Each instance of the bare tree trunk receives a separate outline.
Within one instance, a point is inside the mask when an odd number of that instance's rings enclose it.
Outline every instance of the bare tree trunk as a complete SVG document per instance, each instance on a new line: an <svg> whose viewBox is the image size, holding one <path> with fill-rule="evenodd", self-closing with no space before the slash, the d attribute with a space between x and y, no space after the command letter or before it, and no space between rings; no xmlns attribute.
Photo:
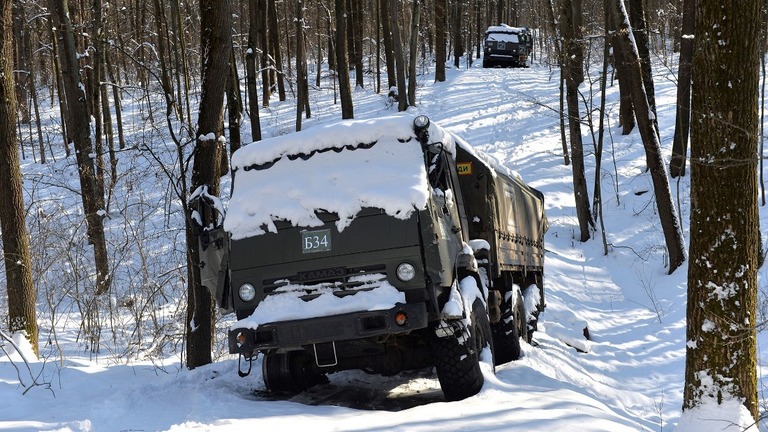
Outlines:
<svg viewBox="0 0 768 432"><path fill-rule="evenodd" d="M413 7L411 29L410 41L408 85L408 103L411 107L416 105L416 83L417 79L416 74L416 68L418 49L418 40L420 24L420 10L421 6L419 0L413 0Z"/></svg>
<svg viewBox="0 0 768 432"><path fill-rule="evenodd" d="M398 111L405 111L408 106L406 84L405 62L401 39L401 35L399 23L399 6L397 0L390 0L390 19L392 31L392 35L395 61L397 73L396 79L398 92Z"/></svg>
<svg viewBox="0 0 768 432"><path fill-rule="evenodd" d="M675 128L673 137L672 156L669 165L670 174L673 178L685 175L686 156L688 149L688 145L690 126L691 83L692 77L692 61L694 49L694 40L696 0L683 0L682 34L680 44L680 50L678 72L678 79Z"/></svg>
<svg viewBox="0 0 768 432"><path fill-rule="evenodd" d="M116 123L118 131L118 141L119 149L123 150L126 146L122 119L122 106L119 89L115 79L116 77L113 71L113 67L108 53L105 53L106 68L109 79L110 78L112 90L115 105Z"/></svg>
<svg viewBox="0 0 768 432"><path fill-rule="evenodd" d="M29 87L34 109L35 115L37 135L38 135L38 140L41 157L41 163L44 164L46 163L46 158L45 154L44 141L42 131L41 119L39 109L39 105L37 91L35 84L35 75L33 67L31 68L29 77L30 81L30 85Z"/></svg>
<svg viewBox="0 0 768 432"><path fill-rule="evenodd" d="M251 127L251 137L252 141L259 141L262 139L259 113L259 106L257 90L257 82L258 76L256 66L256 59L257 39L258 33L257 29L258 9L257 4L259 0L248 0L249 20L249 25L248 46L246 54L246 78L249 114Z"/></svg>
<svg viewBox="0 0 768 432"><path fill-rule="evenodd" d="M184 108L183 112L187 114L181 116L181 121L190 125L189 129L192 130L191 123L191 109L189 100L190 86L191 88L186 41L182 21L181 13L179 9L179 0L170 0L172 19L172 26L174 37L173 41L177 49L174 49L174 57L177 71L179 71L183 80L178 84L180 94L178 103L184 102ZM180 91L183 86L183 93Z"/></svg>
<svg viewBox="0 0 768 432"><path fill-rule="evenodd" d="M94 258L96 269L96 294L103 294L109 290L111 279L103 223L104 198L103 181L98 181L93 155L96 153L91 141L88 104L84 91L84 86L80 79L80 71L72 26L67 11L67 0L49 0L52 22L58 43L62 79L67 101L67 113L66 117L68 136L74 143L76 155L89 241L94 246ZM96 154L97 160L102 155Z"/></svg>
<svg viewBox="0 0 768 432"><path fill-rule="evenodd" d="M212 195L219 195L220 175L220 160L223 154L220 140L220 127L223 117L224 97L226 89L226 79L220 79L229 75L229 63L232 47L232 39L230 21L230 0L199 0L201 23L201 49L204 54L201 75L203 79L198 119L192 176L192 190L205 186ZM211 356L213 325L213 305L212 297L207 288L201 283L199 265L199 245L188 217L186 218L187 248L189 274L186 335L187 339L187 367L191 369L211 362ZM204 226L217 221L203 221Z"/></svg>
<svg viewBox="0 0 768 432"><path fill-rule="evenodd" d="M101 184L96 187L101 190L101 200L104 200L104 188L105 166L103 156L104 152L103 139L103 119L101 111L101 86L104 43L103 45L102 6L101 0L92 0L91 12L92 16L91 27L88 37L92 50L90 67L85 67L88 92L87 97L89 105L89 112L94 125L93 141L95 152L98 156L94 161L96 165L96 181ZM102 203L101 207L106 208Z"/></svg>
<svg viewBox="0 0 768 432"><path fill-rule="evenodd" d="M355 88L364 88L363 44L363 25L364 21L363 12L363 1L357 0L350 0L350 14L352 18L351 23L356 23L347 27L351 29L352 37L352 57L355 67Z"/></svg>
<svg viewBox="0 0 768 432"><path fill-rule="evenodd" d="M352 96L350 85L348 50L346 33L347 21L346 16L347 14L345 0L335 0L336 28L336 47L335 45L337 73L339 84L339 92L341 101L342 113L342 119L349 119L354 118L354 114Z"/></svg>
<svg viewBox="0 0 768 432"><path fill-rule="evenodd" d="M296 131L300 131L302 126L302 114L307 104L308 106L307 88L306 84L307 78L306 55L304 43L304 25L303 0L296 0L295 10L296 40L296 61L297 93L296 125Z"/></svg>
<svg viewBox="0 0 768 432"><path fill-rule="evenodd" d="M37 356L38 352L38 331L36 313L36 293L32 277L29 243L25 222L25 210L22 188L22 179L18 155L18 142L16 133L17 111L13 74L13 41L11 0L0 0L0 69L0 188L3 192L0 196L0 228L3 244L3 258L6 276L8 301L8 323L10 332L23 332Z"/></svg>
<svg viewBox="0 0 768 432"><path fill-rule="evenodd" d="M21 115L19 121L24 124L30 123L30 116L29 99L28 95L30 67L28 59L29 57L29 37L27 29L24 7L24 3L19 1L14 1L12 8L12 31L15 36L14 50L12 50L13 55L11 58L15 59L15 66L13 69L15 79L18 108Z"/></svg>
<svg viewBox="0 0 768 432"><path fill-rule="evenodd" d="M59 103L59 110L62 121L62 137L65 149L65 153L68 158L71 155L69 135L67 121L67 114L68 112L66 98L66 91L64 90L63 77L61 70L61 64L60 59L62 55L55 30L51 27L51 42L53 54L51 61L54 71L54 79L56 83L57 92Z"/></svg>
<svg viewBox="0 0 768 432"><path fill-rule="evenodd" d="M619 84L620 101L619 110L619 121L622 128L622 135L629 135L635 126L635 119L634 108L632 104L632 97L629 88L631 84L631 80L629 76L629 67L623 43L620 41L621 36L617 31L613 31L610 42L614 49L614 66ZM617 25L613 13L609 13L609 20L612 30L617 30Z"/></svg>
<svg viewBox="0 0 768 432"><path fill-rule="evenodd" d="M547 0L546 8L548 17L547 21L554 38L554 44L555 54L560 71L559 82L559 115L561 142L564 158L564 165L568 166L570 163L570 159L566 134L564 110L564 89L565 75L564 71L565 67L563 56L562 37L558 29L557 21L555 18L555 8L553 0Z"/></svg>
<svg viewBox="0 0 768 432"><path fill-rule="evenodd" d="M280 101L286 101L286 95L283 68L283 64L282 55L280 47L280 33L277 16L276 7L276 0L268 0L268 17L270 30L269 34L274 55L274 62L278 91L278 96Z"/></svg>
<svg viewBox="0 0 768 432"><path fill-rule="evenodd" d="M745 424L735 425L735 429L752 428L759 419L759 405L757 368L758 286L759 216L757 198L757 155L759 62L760 0L742 0L738 2L699 0L696 7L696 16L691 111L691 231L686 338L686 363L683 413L706 404L708 417L712 418L710 409L727 401L740 401L754 418ZM722 35L730 35L725 44Z"/></svg>
<svg viewBox="0 0 768 432"><path fill-rule="evenodd" d="M446 27L445 28L447 13L447 0L434 0L434 15L435 37L435 59L436 63L435 76L435 82L444 82L446 79L446 73L445 64L447 59L446 56L446 41L445 37Z"/></svg>
<svg viewBox="0 0 768 432"><path fill-rule="evenodd" d="M243 115L243 107L240 89L240 82L234 48L230 50L229 69L229 73L227 79L227 84L226 95L228 116L229 132L230 155L241 147L241 124Z"/></svg>
<svg viewBox="0 0 768 432"><path fill-rule="evenodd" d="M383 37L385 56L385 60L387 72L387 91L389 92L392 88L397 86L397 72L394 55L395 49L393 45L392 25L391 21L389 0L379 0L383 3L381 9L381 19L383 30Z"/></svg>
<svg viewBox="0 0 768 432"><path fill-rule="evenodd" d="M112 193L117 182L117 161L112 123L112 119L109 100L108 91L107 86L101 85L100 90L101 113L103 118L104 134L107 140L107 151L109 156L110 166L110 179L107 191L107 197L106 206L107 212L109 211ZM106 65L102 64L103 73L105 71Z"/></svg>
<svg viewBox="0 0 768 432"><path fill-rule="evenodd" d="M644 6L644 0L630 0L630 22L635 40L635 45L638 52L642 75L643 83L647 97L649 106L653 116L652 121L657 135L660 135L656 115L655 89L653 81L649 49L649 42L648 33L646 29L646 22Z"/></svg>
<svg viewBox="0 0 768 432"><path fill-rule="evenodd" d="M261 56L261 70L263 86L262 99L262 107L269 107L269 101L272 91L271 72L270 74L271 63L269 57L269 41L267 24L268 22L268 10L266 0L258 0L258 12L256 16L258 24L258 32L260 44Z"/></svg>
<svg viewBox="0 0 768 432"><path fill-rule="evenodd" d="M583 49L581 45L581 0L564 0L561 4L562 9L560 26L563 37L563 53L564 63L563 68L566 91L566 99L571 149L574 193L577 217L579 224L579 240L584 242L590 239L590 227L594 225L591 214L584 164L584 155L580 119L578 86L583 80Z"/></svg>
<svg viewBox="0 0 768 432"><path fill-rule="evenodd" d="M623 0L613 0L612 5L612 11L615 21L620 24L618 32L620 36L618 40L626 57L627 73L627 78L631 84L630 89L632 96L632 102L637 112L650 114L636 116L639 130L645 148L647 164L653 181L656 202L669 256L669 275L685 261L684 244L682 230L673 200L656 130L651 120L650 110L644 88L639 56L630 39L632 30L629 26Z"/></svg>
<svg viewBox="0 0 768 432"><path fill-rule="evenodd" d="M461 18L463 13L462 4L461 2L456 2L453 6L454 12L452 22L452 40L454 48L453 52L454 56L454 66L457 70L460 66L460 61L464 51L462 35L462 23Z"/></svg>
<svg viewBox="0 0 768 432"><path fill-rule="evenodd" d="M604 40L607 42L603 44L603 65L600 78L600 104L599 113L600 117L598 127L598 137L595 155L595 185L593 195L593 220L599 220L602 241L605 255L607 256L609 251L606 236L605 223L603 215L602 186L601 182L602 176L602 158L604 138L604 125L606 102L607 78L609 58L609 44L607 43L609 35L608 18L609 13L608 0L604 0L605 18Z"/></svg>

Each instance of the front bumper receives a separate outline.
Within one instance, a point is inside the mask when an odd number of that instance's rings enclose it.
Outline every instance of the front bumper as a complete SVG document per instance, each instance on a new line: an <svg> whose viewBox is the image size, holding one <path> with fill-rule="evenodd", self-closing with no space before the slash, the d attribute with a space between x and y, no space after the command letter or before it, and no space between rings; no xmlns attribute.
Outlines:
<svg viewBox="0 0 768 432"><path fill-rule="evenodd" d="M486 58L494 62L503 63L515 63L522 64L527 61L527 54L487 54Z"/></svg>
<svg viewBox="0 0 768 432"><path fill-rule="evenodd" d="M428 315L425 303L402 304L398 303L392 309L349 313L323 317L276 322L260 325L257 329L243 328L231 329L228 334L229 350L230 354L240 354L251 355L253 351L275 349L290 349L315 344L337 341L359 339L383 335L406 333L427 327ZM406 321L402 326L395 323L395 315L399 312L403 312L408 316Z"/></svg>

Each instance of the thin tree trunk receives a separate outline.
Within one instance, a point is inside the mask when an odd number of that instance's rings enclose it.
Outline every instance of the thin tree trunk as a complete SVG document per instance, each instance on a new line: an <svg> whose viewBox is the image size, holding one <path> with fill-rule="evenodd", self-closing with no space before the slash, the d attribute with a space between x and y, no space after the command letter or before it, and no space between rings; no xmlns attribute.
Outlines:
<svg viewBox="0 0 768 432"><path fill-rule="evenodd" d="M29 71L30 67L28 59L29 55L29 37L26 22L24 7L24 2L14 1L12 8L13 23L12 27L12 31L15 36L15 50L12 50L15 61L15 66L14 75L15 79L18 108L20 114L19 121L24 124L28 124L31 120L30 115L28 91L29 85Z"/></svg>
<svg viewBox="0 0 768 432"><path fill-rule="evenodd" d="M112 118L109 103L108 89L103 84L100 88L101 94L100 96L102 116L104 120L104 134L107 140L107 148L110 164L110 179L107 191L106 211L109 212L112 193L117 182L117 160L115 148L114 136L112 126ZM107 66L101 65L105 68Z"/></svg>
<svg viewBox="0 0 768 432"><path fill-rule="evenodd" d="M688 145L690 126L690 106L692 71L691 66L694 49L694 40L696 0L683 0L682 34L680 44L676 112L671 159L669 165L670 175L674 178L685 175L686 156L688 149Z"/></svg>
<svg viewBox="0 0 768 432"><path fill-rule="evenodd" d="M278 92L279 101L286 101L286 94L283 69L283 63L279 40L280 34L276 9L276 0L268 0L268 16L270 31L269 33L274 54L274 65L276 73L276 77Z"/></svg>
<svg viewBox="0 0 768 432"><path fill-rule="evenodd" d="M66 115L67 129L75 147L84 210L86 217L88 238L94 249L94 260L96 268L96 294L103 294L109 290L111 279L103 223L104 198L103 183L98 181L93 157L95 150L91 141L88 104L84 91L84 86L80 79L80 71L72 26L68 15L67 0L49 0L52 21L58 41L62 80L65 90L68 110ZM97 154L97 159L102 156Z"/></svg>
<svg viewBox="0 0 768 432"><path fill-rule="evenodd" d="M354 118L352 95L350 85L348 52L346 31L347 22L346 15L345 0L335 0L336 12L336 47L335 45L336 56L337 74L339 82L339 88L342 111L342 119L349 119Z"/></svg>
<svg viewBox="0 0 768 432"><path fill-rule="evenodd" d="M108 53L105 53L106 67L107 73L112 84L111 86L113 91L113 97L115 105L116 123L118 131L118 137L119 149L122 150L125 148L125 139L122 118L122 108L119 88L115 79L116 77L113 71L113 68Z"/></svg>
<svg viewBox="0 0 768 432"><path fill-rule="evenodd" d="M30 69L30 83L29 87L30 93L32 99L35 116L37 134L38 136L38 140L41 157L41 163L45 165L46 160L42 130L41 119L39 109L38 95L36 90L34 69Z"/></svg>
<svg viewBox="0 0 768 432"><path fill-rule="evenodd" d="M228 116L229 132L230 155L241 147L241 124L242 120L243 106L240 89L240 82L234 48L230 50L229 71L227 79L227 84L226 95Z"/></svg>
<svg viewBox="0 0 768 432"><path fill-rule="evenodd" d="M181 117L183 123L186 118L186 123L190 125L189 130L192 130L191 124L192 124L191 110L189 98L190 89L191 87L186 43L181 14L179 7L179 0L170 0L172 19L172 27L175 37L174 42L178 48L174 50L175 54L176 69L181 71L181 75L183 78L183 94L178 103L184 102L184 111L186 115Z"/></svg>
<svg viewBox="0 0 768 432"><path fill-rule="evenodd" d="M259 141L262 139L259 113L259 106L257 90L257 80L258 78L256 66L256 46L258 34L257 28L258 10L257 4L258 0L248 0L249 16L249 27L248 46L246 54L246 74L247 94L251 131L251 137L252 141Z"/></svg>
<svg viewBox="0 0 768 432"><path fill-rule="evenodd" d="M307 79L306 68L306 56L304 44L304 36L303 29L304 23L303 4L303 0L296 0L295 8L296 42L296 61L297 83L297 91L296 126L296 131L300 131L302 126L302 114L306 103L308 103L305 83Z"/></svg>
<svg viewBox="0 0 768 432"><path fill-rule="evenodd" d="M555 56L557 60L560 72L559 81L559 115L561 142L563 151L564 161L564 165L568 166L570 163L570 159L566 134L564 110L564 87L565 79L564 68L565 68L563 56L562 37L558 29L557 22L555 18L555 8L553 0L547 0L547 6L546 8L548 17L547 21L551 31L554 36L554 44Z"/></svg>
<svg viewBox="0 0 768 432"><path fill-rule="evenodd" d="M397 87L397 72L394 55L395 50L392 39L392 27L390 13L390 0L379 0L384 3L381 8L381 19L383 31L383 38L387 76L387 90L389 93L392 89Z"/></svg>
<svg viewBox="0 0 768 432"><path fill-rule="evenodd" d="M631 84L630 89L632 96L632 102L637 112L647 114L636 116L639 130L645 148L647 164L651 174L660 220L664 234L667 251L669 255L669 275L685 261L684 244L682 230L672 196L661 152L659 139L652 121L650 107L644 89L639 56L631 41L631 29L628 25L628 20L623 0L613 0L612 5L612 11L615 21L620 24L618 32L621 36L618 40L626 57L627 65L628 79Z"/></svg>
<svg viewBox="0 0 768 432"><path fill-rule="evenodd" d="M363 1L357 0L350 0L352 21L356 25L348 25L348 28L351 29L353 44L353 60L355 67L355 88L364 88L363 44L363 24L364 20L363 13Z"/></svg>
<svg viewBox="0 0 768 432"><path fill-rule="evenodd" d="M375 0L376 6L376 34L375 38L376 46L376 92L381 94L381 0Z"/></svg>
<svg viewBox="0 0 768 432"><path fill-rule="evenodd" d="M648 101L649 107L653 115L652 122L656 130L656 134L659 135L658 122L656 116L655 87L654 86L651 67L648 33L646 29L646 22L644 6L644 0L630 0L630 22L635 40L635 45L638 52L644 86Z"/></svg>
<svg viewBox="0 0 768 432"><path fill-rule="evenodd" d="M270 74L271 63L269 59L269 41L267 24L268 22L268 10L266 0L258 0L258 12L256 16L258 21L258 32L260 44L261 56L261 63L260 63L263 87L262 92L262 107L269 107L269 101L272 91L271 72Z"/></svg>
<svg viewBox="0 0 768 432"><path fill-rule="evenodd" d="M462 24L461 19L463 12L461 2L456 2L453 6L454 10L453 17L452 33L453 35L452 40L454 48L453 52L454 56L454 66L457 70L460 66L460 61L464 51L463 47L462 32Z"/></svg>
<svg viewBox="0 0 768 432"><path fill-rule="evenodd" d="M62 136L64 144L66 157L70 157L71 153L70 146L69 147L70 142L67 123L67 114L68 112L66 98L66 93L64 89L63 79L63 75L61 71L61 64L60 60L61 56L58 40L54 29L52 27L51 32L51 41L53 54L51 61L54 71L54 79L56 83L57 92L59 103L59 109L62 127L61 128Z"/></svg>
<svg viewBox="0 0 768 432"><path fill-rule="evenodd" d="M621 41L621 36L618 31L613 31L610 41L611 45L614 49L614 67L619 84L619 95L620 99L619 106L619 123L622 128L622 135L629 135L635 126L635 119L634 108L632 104L632 98L630 89L631 81L629 76L627 54ZM609 20L612 31L618 28L613 13L609 13Z"/></svg>
<svg viewBox="0 0 768 432"><path fill-rule="evenodd" d="M446 79L446 73L445 64L447 59L446 56L446 41L445 36L446 28L447 0L434 0L434 15L435 37L435 59L436 63L435 76L435 82L444 82Z"/></svg>
<svg viewBox="0 0 768 432"><path fill-rule="evenodd" d="M417 79L416 72L416 68L418 49L418 40L420 24L420 10L421 6L419 0L413 0L413 5L411 29L410 41L408 85L408 103L411 107L416 105L416 83Z"/></svg>
<svg viewBox="0 0 768 432"><path fill-rule="evenodd" d="M579 227L579 241L584 242L590 239L590 227L594 225L591 214L584 164L584 155L580 119L578 86L583 80L583 49L581 45L581 35L580 31L582 10L581 5L581 0L564 0L561 4L562 10L560 26L563 37L563 57L565 61L563 68L566 92L566 102L567 108L572 161L574 196Z"/></svg>
<svg viewBox="0 0 768 432"><path fill-rule="evenodd" d="M396 79L398 92L398 111L405 111L408 107L406 83L405 61L402 46L399 22L399 6L397 0L390 0L390 19L392 31L392 38L394 50L394 54L397 73Z"/></svg>
<svg viewBox="0 0 768 432"><path fill-rule="evenodd" d="M91 12L93 16L91 33L88 35L93 52L90 67L86 69L86 75L89 92L87 95L89 106L89 112L94 125L93 141L96 157L95 161L96 167L96 174L97 188L103 192L100 195L102 202L100 206L105 209L103 202L105 187L104 188L105 167L103 155L104 153L103 138L103 118L101 112L101 87L103 55L104 45L102 42L103 38L102 13L102 5L101 0L92 0L92 8Z"/></svg>
<svg viewBox="0 0 768 432"><path fill-rule="evenodd" d="M602 158L604 138L604 125L606 102L607 78L609 58L609 43L603 43L603 65L600 78L600 102L597 146L595 156L595 186L593 196L593 220L599 219L601 235L604 251L604 255L608 256L608 245L606 237L605 224L603 215L602 196ZM605 18L604 40L608 42L608 18L609 12L608 5L608 0L604 0Z"/></svg>

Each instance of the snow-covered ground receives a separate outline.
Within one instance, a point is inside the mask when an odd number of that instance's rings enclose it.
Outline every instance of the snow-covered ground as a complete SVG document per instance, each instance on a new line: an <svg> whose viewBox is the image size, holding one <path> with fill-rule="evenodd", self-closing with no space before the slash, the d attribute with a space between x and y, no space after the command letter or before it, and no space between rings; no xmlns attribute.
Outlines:
<svg viewBox="0 0 768 432"><path fill-rule="evenodd" d="M238 378L236 357L220 355L213 364L187 371L176 354L147 359L110 353L92 354L78 336L77 317L41 316L41 321L63 323L52 336L49 324L41 326L41 348L49 360L32 362L29 369L0 352L0 430L88 431L285 430L340 431L398 430L403 431L674 431L681 413L685 358L686 265L666 275L664 244L639 133L622 136L616 122L618 86L609 88L610 119L601 173L608 255L604 255L599 231L585 244L574 239L578 229L573 198L571 168L563 164L558 115L558 82L556 73L541 64L525 69L481 69L477 61L474 67L448 71L448 81L434 84L432 74L421 75L414 114L423 114L522 175L524 180L544 193L550 227L546 237L545 289L547 306L532 345L523 344L524 358L496 368L496 375L485 365L486 384L478 395L459 402L444 402L435 375L429 370L384 378L353 371L331 375L329 384L293 398L275 396L264 391L259 358L250 377ZM157 203L157 209L144 209L142 224L161 227L166 219L181 224L178 206L169 201L148 159L133 157L135 171L152 174L136 176L137 185L119 184L117 196L140 194ZM659 122L665 154L668 160L674 123L675 86L666 69L660 66L655 77ZM354 91L356 119L370 119L394 114L397 108L369 89ZM275 101L261 116L266 137L290 133L296 106ZM331 89L313 90L311 97L313 118L304 121L304 129L340 120ZM27 159L23 168L28 190L54 168L73 173L70 162L61 155L45 169ZM688 177L672 183L687 235L689 212ZM591 136L584 127L586 162L590 193L595 175ZM761 397L766 388L766 335L759 335ZM179 248L179 231L157 236L157 247ZM141 139L159 144L162 133L142 134ZM713 417L710 430L720 430L729 425ZM766 268L760 271L760 289L765 292ZM46 385L26 389L33 377ZM63 360L52 353L54 343L64 353ZM66 196L72 192L53 188L49 193ZM764 227L768 212L760 207ZM114 290L122 286L119 271Z"/></svg>

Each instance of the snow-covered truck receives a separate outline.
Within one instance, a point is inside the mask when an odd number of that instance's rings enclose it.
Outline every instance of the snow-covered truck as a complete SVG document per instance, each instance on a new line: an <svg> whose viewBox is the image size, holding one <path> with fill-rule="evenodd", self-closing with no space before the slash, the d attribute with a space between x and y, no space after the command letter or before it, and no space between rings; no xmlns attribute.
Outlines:
<svg viewBox="0 0 768 432"><path fill-rule="evenodd" d="M528 57L531 56L533 48L533 37L529 28L525 27L512 27L502 23L501 25L488 27L485 33L484 44L483 67L488 68L498 66L528 67Z"/></svg>
<svg viewBox="0 0 768 432"><path fill-rule="evenodd" d="M232 157L233 175L232 193L222 225L200 227L202 278L222 310L235 311L238 320L228 332L230 353L239 354L240 374L246 376L259 353L263 354L262 369L265 386L272 391L299 392L327 379L325 375L352 368L383 375L434 367L446 400L458 400L477 394L484 382L480 361L499 365L521 356L521 338L530 342L539 314L545 308L543 283L544 239L547 225L542 194L487 155L422 116L399 115L375 120L351 120L260 141L239 149ZM217 201L199 193L192 220L203 220L202 213L222 210Z"/></svg>

